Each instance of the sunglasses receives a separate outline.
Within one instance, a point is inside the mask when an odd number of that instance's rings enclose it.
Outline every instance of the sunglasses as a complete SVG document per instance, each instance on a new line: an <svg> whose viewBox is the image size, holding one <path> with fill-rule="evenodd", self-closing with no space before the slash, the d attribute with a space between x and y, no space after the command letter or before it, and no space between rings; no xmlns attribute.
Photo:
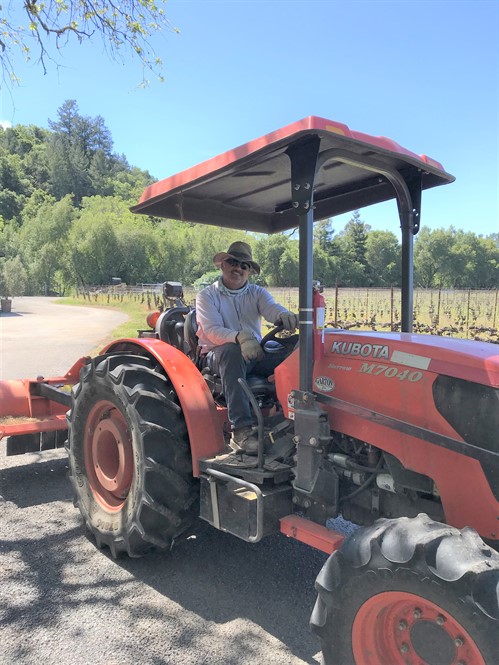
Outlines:
<svg viewBox="0 0 499 665"><path fill-rule="evenodd" d="M237 267L238 266L243 270L245 271L250 269L252 267L246 262L237 260L237 259L232 258L228 258L224 261L228 264L233 267Z"/></svg>

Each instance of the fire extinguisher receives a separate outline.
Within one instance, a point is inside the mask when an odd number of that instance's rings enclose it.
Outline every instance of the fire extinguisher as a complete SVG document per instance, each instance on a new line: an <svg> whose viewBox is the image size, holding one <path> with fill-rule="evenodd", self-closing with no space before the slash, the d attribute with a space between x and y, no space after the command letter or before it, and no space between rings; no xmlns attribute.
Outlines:
<svg viewBox="0 0 499 665"><path fill-rule="evenodd" d="M316 282L314 279L313 286L313 299L312 299L314 318L314 328L321 330L325 327L325 300L322 294L323 287L318 280Z"/></svg>

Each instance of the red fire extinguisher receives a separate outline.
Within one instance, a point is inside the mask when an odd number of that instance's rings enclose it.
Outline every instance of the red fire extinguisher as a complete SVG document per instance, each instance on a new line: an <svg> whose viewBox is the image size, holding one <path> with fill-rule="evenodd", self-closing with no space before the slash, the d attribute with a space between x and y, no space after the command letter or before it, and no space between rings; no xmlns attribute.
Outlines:
<svg viewBox="0 0 499 665"><path fill-rule="evenodd" d="M313 299L312 299L314 318L314 328L321 330L325 327L325 300L322 294L323 287L318 280L314 280L313 285Z"/></svg>

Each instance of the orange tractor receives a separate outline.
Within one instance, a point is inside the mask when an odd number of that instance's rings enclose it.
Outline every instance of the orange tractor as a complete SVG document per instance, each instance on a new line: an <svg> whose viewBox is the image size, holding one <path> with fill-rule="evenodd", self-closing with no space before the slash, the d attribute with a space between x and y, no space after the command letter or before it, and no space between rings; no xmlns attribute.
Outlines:
<svg viewBox="0 0 499 665"><path fill-rule="evenodd" d="M195 310L183 303L180 283L164 283L165 310L136 338L114 340L95 358L81 359L61 378L1 382L1 435L6 436L9 455L57 445L66 438L75 500L98 545L109 547L113 555L140 556L152 548L169 549L188 533L197 517L252 544L277 531L331 554L315 582L318 594L310 627L319 636L326 665L495 665L499 660L499 404L499 355L495 344L412 333L413 239L419 228L422 190L454 181L437 161L412 153L392 141L351 131L348 126L312 116L148 187L133 212L269 234L299 227L300 280L298 337L285 338L276 327L261 341L270 349L288 344L288 356L276 370L274 382L249 376L245 385L258 424L259 450L255 458L227 451L227 414L219 378L207 372L197 348ZM323 327L323 302L313 284L313 221L395 198L402 232L402 331L386 333L348 331ZM325 527L327 520L339 515L360 526L348 537Z"/></svg>

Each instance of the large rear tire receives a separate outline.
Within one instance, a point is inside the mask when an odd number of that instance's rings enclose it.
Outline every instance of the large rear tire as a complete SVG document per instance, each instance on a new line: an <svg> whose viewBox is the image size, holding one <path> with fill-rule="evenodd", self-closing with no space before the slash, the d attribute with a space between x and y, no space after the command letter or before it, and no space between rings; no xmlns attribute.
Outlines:
<svg viewBox="0 0 499 665"><path fill-rule="evenodd" d="M73 404L68 416L69 429L68 446L71 479L75 495L75 502L99 547L107 545L115 557L124 551L130 556L139 556L154 548L170 548L174 542L187 532L198 514L199 489L197 480L193 478L189 442L184 418L176 396L167 377L155 370L150 359L141 356L115 355L94 360L82 370L79 383L73 389Z"/></svg>
<svg viewBox="0 0 499 665"><path fill-rule="evenodd" d="M325 665L496 665L499 652L499 555L482 541L474 530L467 528L460 530L432 521L425 514L414 518L380 520L372 527L360 529L349 537L340 550L328 558L315 583L319 595L311 617L311 626L321 639Z"/></svg>

